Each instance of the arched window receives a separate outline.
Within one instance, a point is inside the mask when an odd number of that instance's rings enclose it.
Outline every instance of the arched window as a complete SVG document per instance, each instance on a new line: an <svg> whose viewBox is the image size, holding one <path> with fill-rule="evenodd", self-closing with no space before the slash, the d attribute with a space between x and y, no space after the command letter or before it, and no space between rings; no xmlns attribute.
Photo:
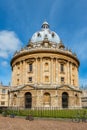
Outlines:
<svg viewBox="0 0 87 130"><path fill-rule="evenodd" d="M68 108L68 101L69 97L67 92L63 92L62 95L62 108Z"/></svg>
<svg viewBox="0 0 87 130"><path fill-rule="evenodd" d="M51 98L50 93L46 92L45 94L44 92L43 99L43 105L46 106L50 106L51 104Z"/></svg>
<svg viewBox="0 0 87 130"><path fill-rule="evenodd" d="M28 80L28 82L32 82L32 77L29 77Z"/></svg>
<svg viewBox="0 0 87 130"><path fill-rule="evenodd" d="M39 33L36 34L38 35L36 36L41 37L41 34Z"/></svg>
<svg viewBox="0 0 87 130"><path fill-rule="evenodd" d="M45 64L45 71L48 71L49 69L49 65L47 61Z"/></svg>
<svg viewBox="0 0 87 130"><path fill-rule="evenodd" d="M17 97L16 93L15 95L14 93L14 97Z"/></svg>
<svg viewBox="0 0 87 130"><path fill-rule="evenodd" d="M61 77L61 83L64 83L64 77Z"/></svg>
<svg viewBox="0 0 87 130"><path fill-rule="evenodd" d="M53 39L55 35L53 32L52 35Z"/></svg>
<svg viewBox="0 0 87 130"><path fill-rule="evenodd" d="M45 67L49 66L48 65L47 61L45 64Z"/></svg>
<svg viewBox="0 0 87 130"><path fill-rule="evenodd" d="M45 82L49 82L49 76L45 76Z"/></svg>
<svg viewBox="0 0 87 130"><path fill-rule="evenodd" d="M45 38L47 38L47 34L45 34Z"/></svg>
<svg viewBox="0 0 87 130"><path fill-rule="evenodd" d="M60 72L64 72L64 64L62 62L60 65Z"/></svg>
<svg viewBox="0 0 87 130"><path fill-rule="evenodd" d="M25 108L31 108L32 106L32 94L30 92L26 92L28 93L25 93Z"/></svg>
<svg viewBox="0 0 87 130"><path fill-rule="evenodd" d="M29 65L29 72L32 72L33 70L33 66L31 62Z"/></svg>

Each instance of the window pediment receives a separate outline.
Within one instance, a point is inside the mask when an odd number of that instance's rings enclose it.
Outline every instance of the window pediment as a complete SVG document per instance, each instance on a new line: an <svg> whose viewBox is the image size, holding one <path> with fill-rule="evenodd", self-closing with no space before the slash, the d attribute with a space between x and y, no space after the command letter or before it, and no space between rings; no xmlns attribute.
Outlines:
<svg viewBox="0 0 87 130"><path fill-rule="evenodd" d="M58 62L62 64L66 64L68 62L66 60L62 59L58 59Z"/></svg>
<svg viewBox="0 0 87 130"><path fill-rule="evenodd" d="M28 62L29 64L34 62L36 60L34 58L30 58L26 60L27 64Z"/></svg>

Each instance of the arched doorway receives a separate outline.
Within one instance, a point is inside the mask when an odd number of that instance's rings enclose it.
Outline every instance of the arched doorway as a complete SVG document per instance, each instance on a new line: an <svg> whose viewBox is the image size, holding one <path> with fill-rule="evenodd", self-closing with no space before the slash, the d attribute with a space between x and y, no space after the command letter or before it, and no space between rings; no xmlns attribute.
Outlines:
<svg viewBox="0 0 87 130"><path fill-rule="evenodd" d="M63 92L62 95L62 108L68 108L68 99L69 97L67 92Z"/></svg>
<svg viewBox="0 0 87 130"><path fill-rule="evenodd" d="M32 106L32 94L30 92L26 92L28 93L25 93L25 108L31 108Z"/></svg>
<svg viewBox="0 0 87 130"><path fill-rule="evenodd" d="M50 93L46 92L45 94L44 92L43 99L43 104L45 107L49 107L51 104L51 98Z"/></svg>

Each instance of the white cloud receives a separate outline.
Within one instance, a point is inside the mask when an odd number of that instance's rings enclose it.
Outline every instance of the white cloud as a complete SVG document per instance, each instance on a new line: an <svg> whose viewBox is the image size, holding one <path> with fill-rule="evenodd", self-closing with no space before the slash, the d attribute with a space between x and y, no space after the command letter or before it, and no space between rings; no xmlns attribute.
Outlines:
<svg viewBox="0 0 87 130"><path fill-rule="evenodd" d="M8 53L0 49L0 57L7 58L8 57Z"/></svg>
<svg viewBox="0 0 87 130"><path fill-rule="evenodd" d="M1 61L1 65L5 67L7 67L8 64L7 61L3 61L2 63Z"/></svg>
<svg viewBox="0 0 87 130"><path fill-rule="evenodd" d="M2 30L4 31L0 31L0 57L6 58L10 55L9 54L13 53L20 48L21 48L21 45L22 43L15 33L14 31Z"/></svg>

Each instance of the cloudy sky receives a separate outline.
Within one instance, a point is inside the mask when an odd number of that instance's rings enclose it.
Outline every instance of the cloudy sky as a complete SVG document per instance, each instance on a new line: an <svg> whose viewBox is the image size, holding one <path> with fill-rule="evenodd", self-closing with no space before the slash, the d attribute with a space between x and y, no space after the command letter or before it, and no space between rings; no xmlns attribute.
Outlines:
<svg viewBox="0 0 87 130"><path fill-rule="evenodd" d="M78 57L80 61L79 74L80 81L80 85L87 85L87 53L86 55L87 49L87 0L66 0L68 1L62 0L0 0L0 82L3 82L4 85L8 85L8 84L11 80L11 72L10 61L15 51L20 49L20 48L25 46L33 34L35 32L39 30L40 30L42 23L46 20L50 25L51 30L55 31L60 37L66 47L71 48L73 52L76 52Z"/></svg>

